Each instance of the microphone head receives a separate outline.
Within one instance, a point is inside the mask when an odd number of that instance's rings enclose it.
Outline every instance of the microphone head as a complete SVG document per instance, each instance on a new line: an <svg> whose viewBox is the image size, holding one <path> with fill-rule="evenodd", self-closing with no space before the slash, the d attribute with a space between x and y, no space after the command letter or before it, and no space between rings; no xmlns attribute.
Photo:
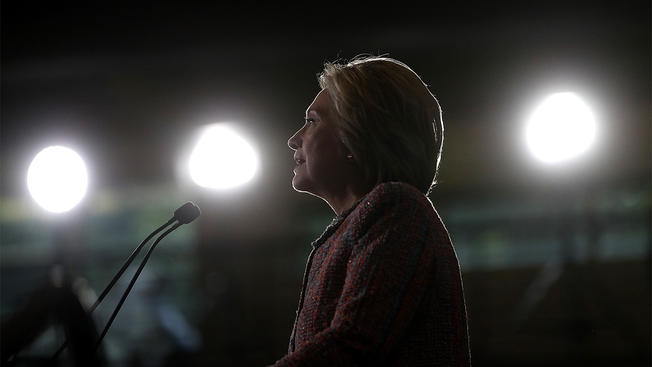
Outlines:
<svg viewBox="0 0 652 367"><path fill-rule="evenodd" d="M191 202L187 202L177 209L174 213L174 218L181 224L186 224L191 222L197 218L200 214L200 210L198 206Z"/></svg>

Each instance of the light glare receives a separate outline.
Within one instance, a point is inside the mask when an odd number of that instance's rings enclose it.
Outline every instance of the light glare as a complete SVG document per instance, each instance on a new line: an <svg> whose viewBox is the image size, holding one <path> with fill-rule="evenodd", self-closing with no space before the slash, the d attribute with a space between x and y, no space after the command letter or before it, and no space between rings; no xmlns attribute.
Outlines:
<svg viewBox="0 0 652 367"><path fill-rule="evenodd" d="M527 124L526 133L526 141L532 153L543 162L553 164L571 159L585 152L594 141L596 133L596 127L593 115L588 106L576 94L568 92L554 94L546 98L533 113Z"/></svg>
<svg viewBox="0 0 652 367"><path fill-rule="evenodd" d="M47 211L55 213L62 213L68 211L77 205L86 194L88 179L86 167L81 157L74 150L61 146L50 146L40 151L31 162L27 174L27 186L32 197L41 207Z"/></svg>
<svg viewBox="0 0 652 367"><path fill-rule="evenodd" d="M228 127L222 124L208 126L204 131L190 156L189 165L190 176L195 183L200 186L213 189L225 189L234 187L245 183L252 179L258 169L258 159L252 147L240 136Z"/></svg>

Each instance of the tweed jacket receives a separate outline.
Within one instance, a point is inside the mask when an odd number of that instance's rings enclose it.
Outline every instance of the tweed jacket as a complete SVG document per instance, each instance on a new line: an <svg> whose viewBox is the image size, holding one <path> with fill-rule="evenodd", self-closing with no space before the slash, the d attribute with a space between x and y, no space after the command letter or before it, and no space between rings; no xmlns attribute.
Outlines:
<svg viewBox="0 0 652 367"><path fill-rule="evenodd" d="M276 362L275 366L346 366L350 365L399 366L470 366L470 356L466 309L458 260L447 231L429 199L417 189L405 183L392 182L379 184L353 207L334 220L319 238L312 243L313 249L308 259L294 327L292 331L288 355Z"/></svg>

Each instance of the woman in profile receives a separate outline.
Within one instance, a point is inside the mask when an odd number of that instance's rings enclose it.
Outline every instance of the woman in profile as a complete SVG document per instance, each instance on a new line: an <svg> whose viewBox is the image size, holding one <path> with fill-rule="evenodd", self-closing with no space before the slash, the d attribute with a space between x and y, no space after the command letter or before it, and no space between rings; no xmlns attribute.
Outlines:
<svg viewBox="0 0 652 367"><path fill-rule="evenodd" d="M382 57L363 57L345 64L327 63L319 78L321 90L306 111L305 124L288 141L296 164L292 183L295 190L311 194L326 201L337 216L320 237L312 243L313 249L308 258L295 322L287 355L276 362L275 366L343 366L347 365L398 366L470 366L470 356L466 309L458 260L445 227L427 196L434 185L442 149L443 126L439 104L419 76L406 65L394 59Z"/></svg>

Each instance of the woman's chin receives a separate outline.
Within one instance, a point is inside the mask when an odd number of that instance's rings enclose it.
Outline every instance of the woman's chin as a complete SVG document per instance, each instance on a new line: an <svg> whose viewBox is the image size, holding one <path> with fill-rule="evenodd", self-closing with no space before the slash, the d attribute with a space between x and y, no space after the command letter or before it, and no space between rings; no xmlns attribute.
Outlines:
<svg viewBox="0 0 652 367"><path fill-rule="evenodd" d="M297 175L295 175L292 180L292 186L294 190L299 192L310 193L312 192L311 187L308 182L307 182Z"/></svg>
<svg viewBox="0 0 652 367"><path fill-rule="evenodd" d="M307 190L307 187L301 184L301 182L298 182L294 180L293 179L292 186L295 191L304 192Z"/></svg>

